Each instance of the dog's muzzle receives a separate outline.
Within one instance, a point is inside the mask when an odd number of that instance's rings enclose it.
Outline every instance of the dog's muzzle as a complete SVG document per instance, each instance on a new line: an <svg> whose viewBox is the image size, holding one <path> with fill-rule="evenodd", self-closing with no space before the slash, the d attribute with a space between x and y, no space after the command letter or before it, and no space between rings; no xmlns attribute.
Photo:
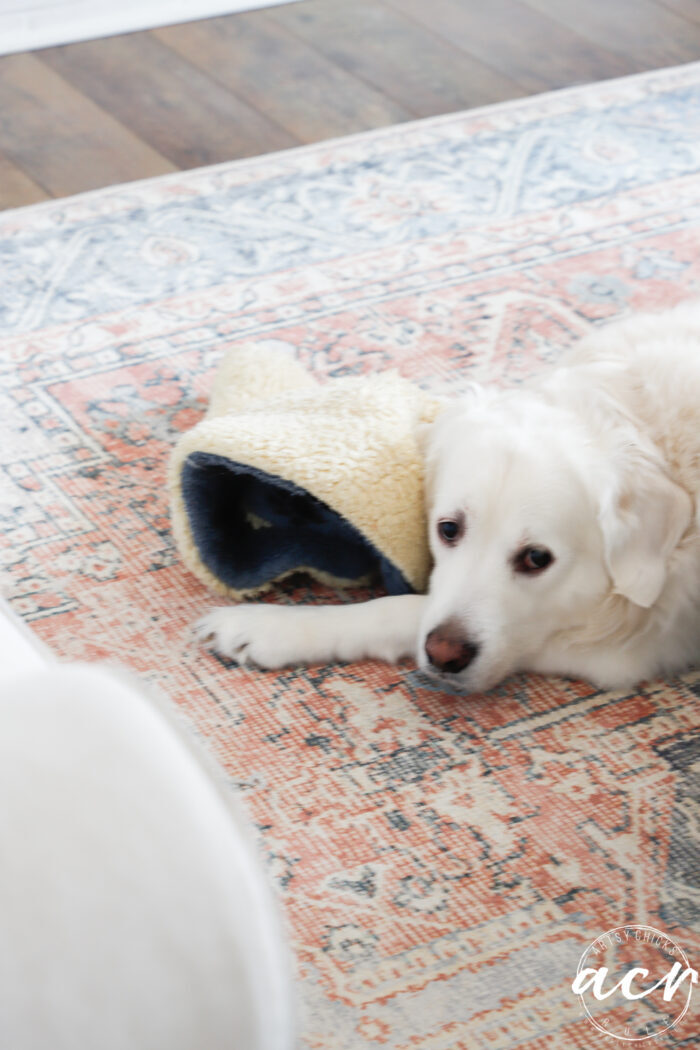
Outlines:
<svg viewBox="0 0 700 1050"><path fill-rule="evenodd" d="M461 626L455 621L448 621L434 628L428 633L425 643L425 650L430 666L443 673L454 674L461 672L474 660L479 651L479 646L464 636Z"/></svg>

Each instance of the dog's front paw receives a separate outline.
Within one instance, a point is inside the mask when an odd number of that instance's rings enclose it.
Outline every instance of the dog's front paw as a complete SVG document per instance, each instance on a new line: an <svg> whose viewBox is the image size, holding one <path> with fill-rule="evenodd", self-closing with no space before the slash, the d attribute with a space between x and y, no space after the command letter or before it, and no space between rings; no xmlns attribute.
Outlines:
<svg viewBox="0 0 700 1050"><path fill-rule="evenodd" d="M267 669L285 666L286 657L276 640L276 622L280 611L273 606L246 604L233 607L222 607L214 609L196 624L195 632L200 641L208 641L218 653L233 660L242 665L253 665Z"/></svg>

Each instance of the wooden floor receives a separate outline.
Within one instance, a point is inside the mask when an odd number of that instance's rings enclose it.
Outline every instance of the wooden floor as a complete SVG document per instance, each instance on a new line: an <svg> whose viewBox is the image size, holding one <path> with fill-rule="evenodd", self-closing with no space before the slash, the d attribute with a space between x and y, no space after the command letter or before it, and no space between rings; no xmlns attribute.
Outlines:
<svg viewBox="0 0 700 1050"><path fill-rule="evenodd" d="M233 159L345 134L571 85L700 59L700 0L306 0L295 4L0 58L0 207L5 208L180 169Z"/></svg>

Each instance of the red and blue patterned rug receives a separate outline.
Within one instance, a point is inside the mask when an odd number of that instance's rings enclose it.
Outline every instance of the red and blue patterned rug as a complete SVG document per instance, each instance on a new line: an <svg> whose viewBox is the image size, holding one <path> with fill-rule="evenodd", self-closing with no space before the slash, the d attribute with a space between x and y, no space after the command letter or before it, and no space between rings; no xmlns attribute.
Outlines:
<svg viewBox="0 0 700 1050"><path fill-rule="evenodd" d="M533 677L511 678L491 693L466 699L428 688L409 662L398 669L375 663L267 673L236 668L196 645L189 629L212 600L178 562L169 528L164 468L176 437L201 416L216 361L236 340L285 343L321 378L394 367L433 391L456 391L472 377L498 382L520 380L596 324L638 309L661 308L700 294L700 68L699 64L375 132L290 152L114 188L0 215L0 544L4 589L13 607L62 658L119 661L166 689L206 739L257 823L269 868L283 900L299 972L305 1050L492 1050L593 1048L604 1038L591 1026L570 986L583 948L613 926L645 924L669 933L698 964L700 890L697 788L700 673L649 683L631 694L601 694L586 683ZM672 1046L698 1046L698 1014L691 1009L673 1032ZM303 582L280 593L281 600L319 600Z"/></svg>

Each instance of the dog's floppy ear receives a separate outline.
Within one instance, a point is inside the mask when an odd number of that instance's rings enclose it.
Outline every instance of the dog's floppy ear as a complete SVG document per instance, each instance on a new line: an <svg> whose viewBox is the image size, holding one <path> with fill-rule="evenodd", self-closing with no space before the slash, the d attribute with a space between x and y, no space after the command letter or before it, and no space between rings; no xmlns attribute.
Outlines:
<svg viewBox="0 0 700 1050"><path fill-rule="evenodd" d="M610 486L601 507L599 517L603 535L606 563L616 591L638 606L649 609L658 598L666 581L668 559L690 523L693 507L690 496L669 478L660 465L641 455L636 455L626 465L622 481Z"/></svg>

